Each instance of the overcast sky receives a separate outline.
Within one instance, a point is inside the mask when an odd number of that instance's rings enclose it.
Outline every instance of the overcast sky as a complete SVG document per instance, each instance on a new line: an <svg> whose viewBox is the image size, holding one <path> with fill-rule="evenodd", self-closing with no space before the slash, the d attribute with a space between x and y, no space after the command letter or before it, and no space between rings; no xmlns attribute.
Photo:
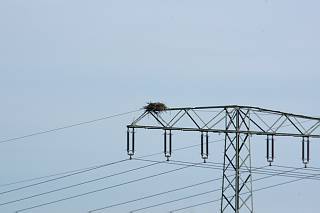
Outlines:
<svg viewBox="0 0 320 213"><path fill-rule="evenodd" d="M241 1L185 0L97 0L93 1L49 0L0 0L0 140L123 112L139 109L148 101L161 101L172 107L236 104L251 105L316 116L320 114L319 84L320 74L319 69L320 41L319 14L320 2L315 0L245 0ZM134 114L56 132L0 145L0 184L125 159L125 126L138 116L139 112ZM221 176L221 171L205 171L192 169L187 172L156 179L34 209L26 212L84 212L88 210L208 179L215 176ZM257 194L254 199L255 211L260 213L279 212L283 211L295 213L316 211L319 181L305 181ZM137 177L176 167L172 166L163 166L85 186L0 207L0 212L13 212L19 209L119 183ZM15 199L142 165L138 162L128 162L117 166L32 189L1 195L1 202ZM161 132L142 132L139 143L142 155L161 151ZM285 143L278 164L300 167L300 143ZM127 212L133 209L195 193L196 189L115 208L104 212ZM177 207L218 198L221 193L217 193L141 212L164 212ZM262 145L253 146L254 165L259 166L264 163L264 139L259 139ZM219 203L184 211L189 212L211 212L219 209ZM184 160L199 161L198 150L190 150L180 154ZM312 166L320 167L318 154L319 145L313 144ZM222 162L222 150L218 150L213 160ZM153 148L148 143L148 137L160 143ZM220 187L221 182L207 186L206 190ZM199 141L187 141L189 145ZM163 160L163 156L158 156L158 160ZM181 141L178 147L185 146ZM277 182L270 180L270 185Z"/></svg>

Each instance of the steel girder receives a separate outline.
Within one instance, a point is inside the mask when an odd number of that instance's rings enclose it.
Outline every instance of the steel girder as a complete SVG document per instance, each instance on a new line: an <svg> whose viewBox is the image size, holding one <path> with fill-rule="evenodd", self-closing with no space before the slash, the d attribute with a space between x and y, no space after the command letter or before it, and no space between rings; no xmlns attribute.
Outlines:
<svg viewBox="0 0 320 213"><path fill-rule="evenodd" d="M159 129L189 131L207 132L224 133L236 133L236 130L232 129L226 129L224 125L225 113L227 109L239 109L240 116L244 117L250 121L250 129L244 130L239 130L240 133L255 135L286 136L316 138L320 138L320 118L316 117L301 115L266 109L255 107L231 105L225 106L200 107L188 108L170 108L163 112L157 113L150 111L146 111L137 119L126 127L131 128ZM154 122L150 123L144 122L151 117ZM185 125L184 121L189 120L189 125ZM249 113L251 117L247 117Z"/></svg>

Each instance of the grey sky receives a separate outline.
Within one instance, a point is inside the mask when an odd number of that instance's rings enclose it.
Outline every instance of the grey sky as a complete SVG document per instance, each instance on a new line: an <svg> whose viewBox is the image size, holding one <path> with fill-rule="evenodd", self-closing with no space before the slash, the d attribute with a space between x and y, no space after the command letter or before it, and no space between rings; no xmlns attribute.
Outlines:
<svg viewBox="0 0 320 213"><path fill-rule="evenodd" d="M0 96L2 105L0 113L0 140L121 112L137 109L148 101L163 101L169 106L191 106L237 104L253 105L304 114L319 115L319 52L320 48L319 1L280 0L210 1L173 0L95 1L1 0L0 6ZM1 166L0 183L4 183L117 160L125 158L125 125L131 122L137 114L94 124L5 144L1 144L0 155ZM29 211L34 212L85 212L90 209L175 187L207 179L213 174L199 170L190 171L155 180L60 203ZM315 212L319 181L306 181L302 183L260 193L255 196L255 212ZM120 177L85 187L32 200L1 207L0 212L12 212L17 209L128 180L129 177ZM124 165L31 190L2 196L0 200L9 200L68 184L141 165L131 162ZM148 133L142 131L140 139L140 155L161 151L161 133ZM300 166L299 144L279 144L279 151L283 151L278 163ZM162 201L160 198L118 208L111 212L126 212L131 209ZM264 143L256 145L253 155L257 166L264 163ZM190 150L177 155L177 159L198 160L198 150ZM220 206L216 204L185 212L211 212ZM314 144L312 165L319 167L318 145ZM193 200L193 203L219 197L219 193ZM172 205L154 209L148 212L164 212L176 206ZM132 178L156 172L152 169L136 174L132 174ZM212 159L222 162L221 150L215 150L217 155ZM148 143L148 138L154 140L154 150ZM168 199L175 199L184 193L172 195ZM169 181L165 187L159 187L159 183ZM186 146L198 141L187 141ZM170 169L164 165L159 170ZM219 181L212 188L220 187ZM177 147L185 145L180 141ZM189 204L189 201L178 205Z"/></svg>

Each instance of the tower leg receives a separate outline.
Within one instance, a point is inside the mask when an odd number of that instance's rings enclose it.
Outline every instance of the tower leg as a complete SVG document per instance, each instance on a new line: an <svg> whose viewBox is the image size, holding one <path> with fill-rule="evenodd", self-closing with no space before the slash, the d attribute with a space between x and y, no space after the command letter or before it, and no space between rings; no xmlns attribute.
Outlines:
<svg viewBox="0 0 320 213"><path fill-rule="evenodd" d="M231 109L233 110L226 109L226 131L231 130L234 132L232 133L225 132L224 162L222 187L221 208L221 213L253 213L252 188L251 164L250 145L250 137L248 134L240 133L240 131L245 131L249 130L249 119L247 118L249 111L244 112L237 108Z"/></svg>

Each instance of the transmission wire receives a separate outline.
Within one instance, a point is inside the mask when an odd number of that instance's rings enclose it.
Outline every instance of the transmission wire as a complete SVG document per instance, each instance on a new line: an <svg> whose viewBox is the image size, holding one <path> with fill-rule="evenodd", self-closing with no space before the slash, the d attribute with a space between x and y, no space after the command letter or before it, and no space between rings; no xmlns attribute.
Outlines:
<svg viewBox="0 0 320 213"><path fill-rule="evenodd" d="M251 191L253 192L256 192L280 186L303 180L305 179L303 178L299 178L299 179L287 181L272 185L271 185L257 189ZM171 213L187 209L203 205L210 204L212 203L221 201L221 197L220 199L218 199L201 203L196 204L192 205L177 209L171 210L170 213ZM320 174L311 175L314 177L315 176L319 176ZM248 193L241 193L241 195L246 194Z"/></svg>
<svg viewBox="0 0 320 213"><path fill-rule="evenodd" d="M80 169L67 171L53 174L45 176L38 177L27 179L21 180L19 181L2 184L0 186L1 187L17 184L27 182L33 181L39 179L43 179L49 177L57 176L62 174L66 174L70 173L75 172L74 174L70 175L70 176L74 175L81 174L76 172L78 171L87 170L83 172L90 171L91 171L92 167L94 169L102 168L105 164L99 164L101 165L92 166ZM179 148L175 149L172 150L174 151L178 151L187 149L195 147L200 146L199 144L194 144L196 145L192 145ZM158 153L154 153L146 155L139 157L140 158L144 158L153 156L163 154L163 152L156 152ZM43 182L45 183L50 182L56 180L58 180L64 178L66 177L62 176L62 177L48 181ZM208 143L215 143L220 142L225 140L223 139L218 140L211 141ZM37 185L41 184L43 183L39 183ZM29 186L28 187L24 187L24 188L28 188ZM70 177L68 176L66 176L67 177ZM33 185L32 183L31 185ZM1 191L0 193L1 195Z"/></svg>
<svg viewBox="0 0 320 213"><path fill-rule="evenodd" d="M206 194L207 194L222 190L220 189L222 188L219 188L212 190L196 194L184 197L178 199L172 200L169 201L156 204L141 208L130 211L130 213L138 212L139 211L152 208L163 205L171 203L176 202L187 199L199 196ZM276 176L278 174L274 174L259 178L252 181L253 182ZM300 169L302 168L296 168L296 170ZM285 171L281 173L285 173L287 171ZM232 176L234 176L233 174Z"/></svg>
<svg viewBox="0 0 320 213"><path fill-rule="evenodd" d="M117 114L112 115L99 118L82 122L71 124L69 125L56 128L45 130L21 136L5 139L0 141L0 144L3 143L11 142L19 140L26 138L35 136L45 134L62 130L78 126L86 124L88 124L104 120L108 119L125 115L140 111L143 109L138 109L140 110L135 110Z"/></svg>
<svg viewBox="0 0 320 213"><path fill-rule="evenodd" d="M75 198L84 196L90 194L96 193L99 192L113 188L129 184L152 178L159 176L164 175L178 171L188 168L192 167L193 166L197 164L195 164L193 165L189 165L185 166L175 169L164 172L159 173L141 178L136 179L122 183L115 185L99 189L86 192L86 193L79 194L67 197L49 202L44 203L26 208L18 210L15 212L20 212L36 208L52 204ZM153 163L156 164L160 164L158 163Z"/></svg>

